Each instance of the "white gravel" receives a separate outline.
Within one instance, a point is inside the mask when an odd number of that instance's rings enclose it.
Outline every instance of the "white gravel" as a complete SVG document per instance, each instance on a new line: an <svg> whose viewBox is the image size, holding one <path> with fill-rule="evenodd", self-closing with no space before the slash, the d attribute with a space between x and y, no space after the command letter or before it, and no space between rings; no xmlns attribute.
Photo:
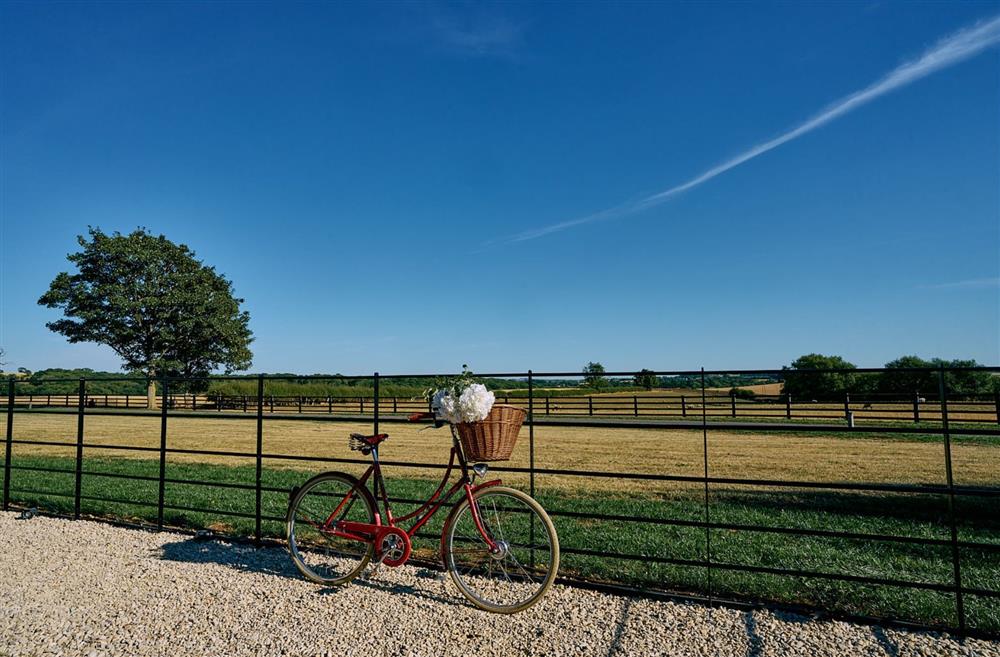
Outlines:
<svg viewBox="0 0 1000 657"><path fill-rule="evenodd" d="M45 518L18 520L15 513L0 513L0 656L84 655L189 656L295 655L436 656L540 655L803 656L813 657L853 655L902 657L913 655L1000 657L1000 643L975 640L961 642L944 635L908 632L759 611L749 612L621 597L558 586L536 607L514 616L492 615L470 607L447 579L415 567L383 568L375 579L363 579L341 589L325 589L299 577L284 550L196 540L184 535L130 530L99 523Z"/></svg>

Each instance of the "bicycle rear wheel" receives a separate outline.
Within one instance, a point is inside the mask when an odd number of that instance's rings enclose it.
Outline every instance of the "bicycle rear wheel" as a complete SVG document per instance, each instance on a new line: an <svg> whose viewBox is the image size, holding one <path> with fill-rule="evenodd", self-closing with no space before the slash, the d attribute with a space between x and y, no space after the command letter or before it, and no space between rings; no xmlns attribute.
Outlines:
<svg viewBox="0 0 1000 657"><path fill-rule="evenodd" d="M481 523L499 549L492 553L477 527L467 498L458 503L449 517L443 532L443 560L453 580L463 595L479 608L496 613L514 613L526 609L539 601L550 588L557 574L559 563L559 545L557 533L547 513L534 499L518 490L502 487L490 487L474 494Z"/></svg>
<svg viewBox="0 0 1000 657"><path fill-rule="evenodd" d="M318 475L305 483L291 500L287 517L287 537L291 557L299 571L311 581L331 585L345 584L359 575L370 561L373 551L372 544L336 536L330 530L327 522L336 511L333 521L346 520L373 524L375 516L375 503L369 491L352 476L342 473L331 472Z"/></svg>

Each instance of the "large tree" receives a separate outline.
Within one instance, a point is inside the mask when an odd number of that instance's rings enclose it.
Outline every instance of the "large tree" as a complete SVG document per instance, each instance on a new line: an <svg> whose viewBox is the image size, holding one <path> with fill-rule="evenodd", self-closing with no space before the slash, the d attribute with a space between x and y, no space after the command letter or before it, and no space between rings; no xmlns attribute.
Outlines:
<svg viewBox="0 0 1000 657"><path fill-rule="evenodd" d="M651 370L644 368L634 376L634 385L645 389L648 391L653 389L658 383L658 379Z"/></svg>
<svg viewBox="0 0 1000 657"><path fill-rule="evenodd" d="M123 360L123 369L149 376L149 407L155 407L155 376L204 376L221 367L227 372L247 369L251 364L249 313L239 310L243 299L233 297L232 283L211 267L204 265L186 245L173 243L163 235L155 236L140 228L127 235L117 233L107 235L97 228L89 228L89 237L78 236L81 251L66 256L78 272L58 274L38 304L61 309L66 317L46 324L48 328L65 336L71 342L97 342L111 347Z"/></svg>
<svg viewBox="0 0 1000 657"><path fill-rule="evenodd" d="M793 399L807 399L828 400L842 397L844 393L851 390L856 382L857 375L849 372L829 372L821 371L830 369L855 370L855 365L838 356L830 356L814 353L801 356L791 363L790 367L784 367L784 392L791 395Z"/></svg>
<svg viewBox="0 0 1000 657"><path fill-rule="evenodd" d="M608 381L604 376L605 370L604 366L598 362L589 362L583 367L584 381L584 385L599 390L607 386Z"/></svg>

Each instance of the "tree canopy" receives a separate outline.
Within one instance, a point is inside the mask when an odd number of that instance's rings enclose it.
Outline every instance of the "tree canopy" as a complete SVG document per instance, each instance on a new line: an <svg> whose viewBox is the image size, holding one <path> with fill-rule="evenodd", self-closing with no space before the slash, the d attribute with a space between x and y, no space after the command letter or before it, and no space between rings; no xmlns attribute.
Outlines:
<svg viewBox="0 0 1000 657"><path fill-rule="evenodd" d="M970 368L979 366L975 360L947 360L935 358L929 360L913 355L902 356L885 364L885 371L876 373L818 372L813 370L836 369L854 370L855 366L839 356L826 356L818 354L809 354L800 357L784 368L784 391L796 399L812 399L823 400L842 399L845 393L866 396L875 393L894 396L922 396L937 397L939 393L939 372L934 370L945 369L946 394L950 397L966 397L1000 391L1000 377L988 372L971 370L953 371L949 368Z"/></svg>
<svg viewBox="0 0 1000 657"><path fill-rule="evenodd" d="M827 400L834 396L842 395L853 387L856 375L849 372L816 372L811 370L841 369L846 370L856 369L855 365L838 356L830 356L814 353L804 355L793 361L789 367L784 367L785 375L784 392L791 395L793 399L808 399Z"/></svg>
<svg viewBox="0 0 1000 657"><path fill-rule="evenodd" d="M52 331L62 334L71 342L95 342L109 346L123 360L123 369L152 376L203 376L220 367L228 372L248 369L251 364L249 314L239 308L244 299L234 297L231 283L213 268L203 264L187 246L173 243L163 235L155 236L140 228L127 235L103 233L99 228L89 228L88 235L77 237L81 250L66 257L78 269L76 273L59 272L39 301L39 305L61 309L66 317L46 324Z"/></svg>
<svg viewBox="0 0 1000 657"><path fill-rule="evenodd" d="M658 383L658 379L651 370L644 368L634 376L634 386L641 387L647 390L652 390Z"/></svg>
<svg viewBox="0 0 1000 657"><path fill-rule="evenodd" d="M605 370L604 366L598 362L588 362L583 369L584 379L584 385L596 389L601 389L607 386L608 382L604 376Z"/></svg>

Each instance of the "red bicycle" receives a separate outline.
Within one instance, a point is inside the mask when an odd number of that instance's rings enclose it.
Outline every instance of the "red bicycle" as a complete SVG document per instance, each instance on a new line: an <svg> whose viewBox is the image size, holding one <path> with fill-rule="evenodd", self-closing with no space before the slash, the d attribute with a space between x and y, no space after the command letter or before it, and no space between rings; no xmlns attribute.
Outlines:
<svg viewBox="0 0 1000 657"><path fill-rule="evenodd" d="M456 494L461 493L442 527L440 551L444 565L462 594L479 608L496 613L512 613L524 610L539 601L551 587L558 570L560 554L557 533L547 513L532 497L518 490L502 486L499 479L484 481L488 469L485 464L468 465L459 439L452 426L452 444L448 468L434 494L410 514L394 517L379 462L379 446L389 435L350 435L350 447L372 457L372 463L360 479L343 472L326 472L313 477L292 494L287 517L287 537L292 560L307 579L329 585L344 585L360 575L370 562L391 567L401 566L411 557L413 536ZM433 413L417 413L408 418L413 422L435 417ZM382 501L385 514L380 513L374 496L367 486L369 482ZM444 494L457 460L459 478ZM400 527L406 521L414 521L407 530Z"/></svg>

